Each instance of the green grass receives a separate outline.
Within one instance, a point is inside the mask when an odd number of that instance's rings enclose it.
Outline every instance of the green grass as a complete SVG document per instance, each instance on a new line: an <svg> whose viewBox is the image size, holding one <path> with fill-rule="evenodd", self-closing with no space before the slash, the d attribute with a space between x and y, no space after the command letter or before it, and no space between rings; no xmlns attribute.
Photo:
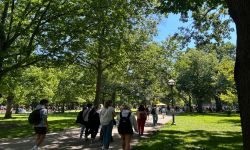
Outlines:
<svg viewBox="0 0 250 150"><path fill-rule="evenodd" d="M141 140L139 144L132 149L134 150L194 150L242 150L243 148L242 136L241 132L240 119L239 115L233 115L229 117L225 114L182 114L175 117L177 126L171 125L171 121L161 130L155 133L148 139Z"/></svg>
<svg viewBox="0 0 250 150"><path fill-rule="evenodd" d="M0 114L0 132L1 130L0 138L16 138L32 136L34 135L33 126L29 124L27 119L29 114L15 114L11 115L14 117L11 119L3 119L4 115L5 114ZM49 122L49 132L61 131L61 130L74 127L79 127L79 125L75 123L76 115L77 117L77 112L68 112L63 114L61 113L49 114L48 120Z"/></svg>

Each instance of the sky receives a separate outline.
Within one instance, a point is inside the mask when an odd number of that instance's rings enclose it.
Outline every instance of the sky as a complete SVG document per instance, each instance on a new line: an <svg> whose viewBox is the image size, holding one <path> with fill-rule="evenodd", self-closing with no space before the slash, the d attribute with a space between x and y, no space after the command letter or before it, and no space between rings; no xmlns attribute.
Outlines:
<svg viewBox="0 0 250 150"><path fill-rule="evenodd" d="M154 37L154 41L159 42L160 42L166 39L167 37L172 35L178 31L178 27L184 26L188 26L189 24L190 23L185 23L185 24L180 21L179 20L179 15L175 15L171 14L167 17L169 18L165 18L159 23L157 27L158 29L158 35ZM229 41L234 44L236 44L236 33L235 31L231 33L231 37L232 37ZM235 30L235 26L232 22L232 26Z"/></svg>

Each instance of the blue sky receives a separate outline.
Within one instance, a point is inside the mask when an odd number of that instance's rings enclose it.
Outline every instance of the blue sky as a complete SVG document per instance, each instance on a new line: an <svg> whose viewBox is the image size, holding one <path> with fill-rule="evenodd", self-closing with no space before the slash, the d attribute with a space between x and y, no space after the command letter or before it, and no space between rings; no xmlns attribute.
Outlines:
<svg viewBox="0 0 250 150"><path fill-rule="evenodd" d="M189 24L190 23L185 23L185 24L179 21L179 15L175 15L171 14L168 17L168 18L163 19L158 25L158 35L154 37L154 41L160 42L166 39L167 37L172 35L178 31L178 27L184 26L188 26ZM231 33L231 37L233 37L228 41L230 41L235 44L236 44L236 33L235 31ZM235 30L235 26L233 23L232 26Z"/></svg>

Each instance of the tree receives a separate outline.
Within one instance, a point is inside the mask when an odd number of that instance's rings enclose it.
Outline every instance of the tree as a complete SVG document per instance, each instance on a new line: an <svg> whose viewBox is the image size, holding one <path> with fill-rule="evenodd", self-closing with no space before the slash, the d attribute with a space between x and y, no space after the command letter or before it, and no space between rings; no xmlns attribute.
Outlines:
<svg viewBox="0 0 250 150"><path fill-rule="evenodd" d="M220 95L223 94L225 94L228 89L235 89L235 84L233 80L233 71L235 60L235 46L230 43L225 43L221 42L223 43L215 43L199 46L199 49L207 53L211 53L215 55L216 55L217 58L219 63L218 64L215 68L216 72L214 78L215 78L214 93L213 91L216 104L216 111L222 111L222 103Z"/></svg>
<svg viewBox="0 0 250 150"><path fill-rule="evenodd" d="M243 137L244 149L246 150L250 149L250 122L249 118L250 114L249 107L250 109L250 91L249 93L250 85L250 68L249 70L250 62L250 55L249 51L250 47L250 37L249 39L250 31L250 15L249 11L250 5L249 1L245 0L237 1L232 0L220 1L207 1L203 0L197 1L195 0L189 1L169 0L165 1L162 0L162 7L163 12L186 13L189 11L194 11L203 6L204 5L208 5L210 9L220 6L224 7L225 9L228 8L229 14L235 23L236 27L237 37L236 58L235 69L235 76L236 87L238 95L238 99L240 111L242 129Z"/></svg>
<svg viewBox="0 0 250 150"><path fill-rule="evenodd" d="M152 5L150 2L138 1L106 1L84 1L82 6L84 9L82 14L68 19L69 24L75 28L64 27L64 24L59 24L60 27L65 28L66 34L59 41L65 41L66 45L64 48L64 52L72 56L72 62L79 65L93 69L95 71L96 83L96 88L94 104L97 105L100 103L103 86L104 71L118 64L129 53L139 51L141 46L145 43L154 32L155 25L155 19L149 16L149 12L152 12ZM53 34L48 33L49 37L43 41L44 45L45 46L58 41ZM51 44L50 49L55 49L54 45L56 45L56 49L62 47L57 44Z"/></svg>
<svg viewBox="0 0 250 150"><path fill-rule="evenodd" d="M17 1L5 0L0 2L0 65L0 79L9 72L10 72L19 68L24 68L28 66L44 59L49 55L55 53L55 51L52 52L44 49L39 49L40 42L40 38L49 31L53 30L54 34L58 32L58 28L51 29L46 27L53 23L60 18L64 17L65 19L66 13L69 17L70 13L68 12L74 13L75 4L72 7L72 3L65 1L31 1L23 0Z"/></svg>
<svg viewBox="0 0 250 150"><path fill-rule="evenodd" d="M58 82L57 88L55 92L55 96L53 98L53 103L58 105L59 103L61 106L61 112L64 112L64 108L65 104L74 103L92 102L94 98L95 82L94 78L92 75L94 74L93 70L92 72L86 69L82 69L82 67L75 65L71 65L66 68L64 68L60 67L60 73L58 76L59 84Z"/></svg>
<svg viewBox="0 0 250 150"><path fill-rule="evenodd" d="M31 67L13 72L12 73L8 73L8 76L3 77L2 81L0 85L1 87L0 92L4 94L7 98L7 109L5 114L5 118L11 118L11 112L12 106L15 106L17 109L19 105L31 106L34 108L35 104L38 104L41 99L44 98L48 99L51 101L55 94L58 83L58 73L56 69L48 69L31 66Z"/></svg>
<svg viewBox="0 0 250 150"><path fill-rule="evenodd" d="M234 72L234 66L235 60L227 56L223 58L217 68L218 71L217 76L217 83L216 85L219 92L217 94L219 95L217 95L221 100L223 102L229 105L231 109L229 110L231 110L233 105L237 103L237 94L235 84L233 70Z"/></svg>
<svg viewBox="0 0 250 150"><path fill-rule="evenodd" d="M32 1L22 0L18 1L12 0L5 0L0 2L0 82L6 76L11 74L17 70L21 68L25 68L42 60L54 59L59 51L63 51L63 49L48 49L49 45L44 49L42 49L43 44L42 40L45 35L47 35L48 31L53 31L54 34L61 33L61 28L49 28L52 23L55 27L56 24L60 24L59 19L63 18L66 20L71 17L78 13L76 11L79 4L77 0L73 3L69 1L60 1L56 0L52 1ZM7 96L10 101L12 95ZM62 44L61 41L57 41L57 42ZM11 105L11 103L7 103L7 105ZM59 55L63 57L63 54Z"/></svg>
<svg viewBox="0 0 250 150"><path fill-rule="evenodd" d="M198 107L198 112L203 112L202 108L202 104L207 101L210 100L213 95L214 86L213 85L215 81L214 81L213 77L215 73L215 68L213 67L217 64L217 60L214 55L199 51L190 49L182 56L178 59L176 66L178 74L177 80L177 84L178 88L187 93L192 95L192 97L196 100Z"/></svg>

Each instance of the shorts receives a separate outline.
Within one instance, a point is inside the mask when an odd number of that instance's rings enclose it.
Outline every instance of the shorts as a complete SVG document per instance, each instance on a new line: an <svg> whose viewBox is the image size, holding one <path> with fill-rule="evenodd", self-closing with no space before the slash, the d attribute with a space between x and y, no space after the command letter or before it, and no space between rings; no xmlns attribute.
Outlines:
<svg viewBox="0 0 250 150"><path fill-rule="evenodd" d="M46 134L47 132L47 127L34 127L35 133L38 134Z"/></svg>

